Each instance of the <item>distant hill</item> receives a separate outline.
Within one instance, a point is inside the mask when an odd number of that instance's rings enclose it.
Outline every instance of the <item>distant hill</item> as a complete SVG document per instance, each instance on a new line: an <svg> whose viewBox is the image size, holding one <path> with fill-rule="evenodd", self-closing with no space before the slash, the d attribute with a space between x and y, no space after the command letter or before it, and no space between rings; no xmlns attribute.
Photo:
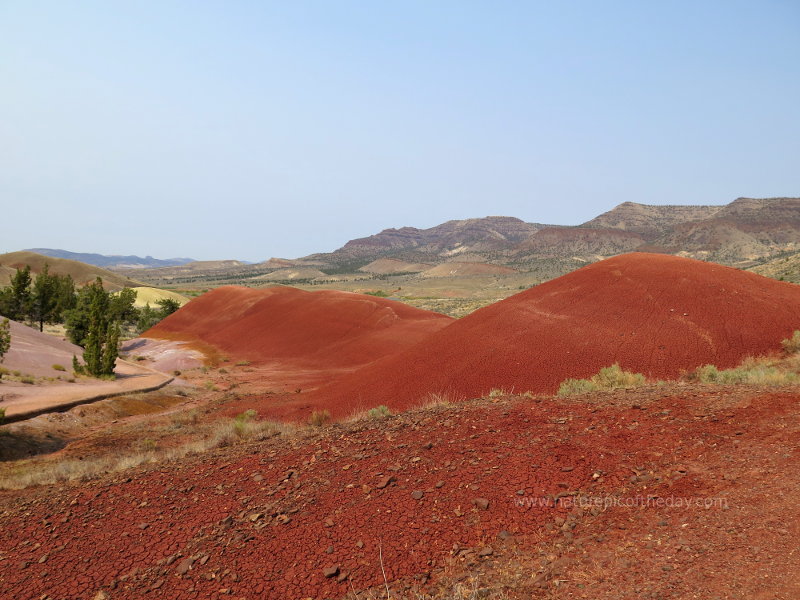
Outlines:
<svg viewBox="0 0 800 600"><path fill-rule="evenodd" d="M749 270L762 275L785 281L796 283L800 283L800 251L796 252L782 254L763 263L749 269Z"/></svg>
<svg viewBox="0 0 800 600"><path fill-rule="evenodd" d="M583 224L580 228L623 230L639 234L644 240L653 241L674 227L681 224L710 218L723 209L723 206L703 205L649 205L630 202L625 202Z"/></svg>
<svg viewBox="0 0 800 600"><path fill-rule="evenodd" d="M68 259L46 256L29 251L20 251L0 255L0 288L9 285L11 277L15 273L17 268L22 268L27 265L31 268L32 273L36 274L41 272L45 264L49 265L50 274L70 275L78 286L82 286L93 281L98 277L102 278L105 287L113 292L125 287L133 287L142 286L140 282L97 266Z"/></svg>
<svg viewBox="0 0 800 600"><path fill-rule="evenodd" d="M195 259L187 258L156 259L150 256L144 258L137 256L105 255L93 253L77 253L59 249L39 248L27 249L27 251L51 257L68 259L106 268L154 268L181 265L191 262Z"/></svg>
<svg viewBox="0 0 800 600"><path fill-rule="evenodd" d="M527 222L513 217L497 216L449 221L427 229L412 227L389 228L370 236L354 239L332 252L320 253L292 260L274 258L257 264L244 264L240 262L199 262L174 267L143 270L135 275L157 286L181 284L217 286L226 283L263 283L274 279L274 273L302 272L317 280L341 277L354 279L397 277L420 278L423 271L443 277L454 277L464 273L466 267L436 267L447 263L460 262L484 265L483 272L501 273L506 266L518 273L535 273L540 281L559 276L581 265L632 251L679 255L744 268L751 268L788 253L800 251L800 198L739 198L726 205L653 205L625 202L578 226L548 225Z"/></svg>

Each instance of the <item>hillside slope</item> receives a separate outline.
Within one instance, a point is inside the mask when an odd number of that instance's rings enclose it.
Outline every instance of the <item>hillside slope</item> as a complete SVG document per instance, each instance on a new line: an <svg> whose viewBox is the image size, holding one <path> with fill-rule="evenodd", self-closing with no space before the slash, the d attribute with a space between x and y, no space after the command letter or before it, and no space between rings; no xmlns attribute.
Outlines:
<svg viewBox="0 0 800 600"><path fill-rule="evenodd" d="M478 310L425 339L422 343L342 378L314 394L314 405L345 412L356 400L402 408L422 402L430 392L468 399L485 394L493 388L516 391L553 392L564 379L587 377L616 361L624 368L655 378L673 378L685 370L709 363L728 368L745 357L779 349L781 341L797 329L800 310L800 287L718 265L665 255L633 253L598 262Z"/></svg>
<svg viewBox="0 0 800 600"><path fill-rule="evenodd" d="M350 367L367 363L410 346L449 324L453 320L443 315L414 308L398 302L359 294L331 291L308 292L288 287L274 287L257 290L226 285L198 297L145 333L142 337L199 340L237 357L253 361L293 360L320 367Z"/></svg>
<svg viewBox="0 0 800 600"><path fill-rule="evenodd" d="M0 286L7 286L16 268L21 268L27 265L31 268L32 274L40 273L47 263L51 274L70 275L78 287L93 282L97 277L101 277L105 288L112 291L117 291L125 287L132 287L141 286L142 284L132 279L105 269L73 260L51 257L27 251L20 251L0 255Z"/></svg>

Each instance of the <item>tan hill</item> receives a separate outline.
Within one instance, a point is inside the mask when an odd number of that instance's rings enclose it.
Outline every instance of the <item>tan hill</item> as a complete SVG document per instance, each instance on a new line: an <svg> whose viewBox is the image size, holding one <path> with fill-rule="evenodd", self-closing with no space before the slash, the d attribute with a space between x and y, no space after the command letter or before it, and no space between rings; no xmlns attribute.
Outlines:
<svg viewBox="0 0 800 600"><path fill-rule="evenodd" d="M320 278L325 278L326 274L320 270L308 267L302 267L296 268L290 267L276 270L270 273L253 277L250 281L270 281L274 282L283 281L312 280Z"/></svg>
<svg viewBox="0 0 800 600"><path fill-rule="evenodd" d="M778 256L751 268L747 270L779 280L800 283L800 252L795 252Z"/></svg>
<svg viewBox="0 0 800 600"><path fill-rule="evenodd" d="M782 252L800 249L800 198L770 198L762 199L740 198L721 209L709 219L677 225L659 239L657 243L669 252L731 264L755 260Z"/></svg>
<svg viewBox="0 0 800 600"><path fill-rule="evenodd" d="M138 307L143 307L148 304L155 309L158 301L169 298L178 302L181 306L187 303L190 299L183 295L172 291L159 289L150 287L143 286L133 288L137 295L134 305Z"/></svg>
<svg viewBox="0 0 800 600"><path fill-rule="evenodd" d="M620 229L640 234L645 240L652 240L679 224L706 219L712 217L721 210L722 206L662 205L649 205L630 202L625 202L585 223L580 227L603 229Z"/></svg>
<svg viewBox="0 0 800 600"><path fill-rule="evenodd" d="M114 291L127 287L140 287L141 283L125 276L99 267L72 260L46 256L27 251L19 251L0 255L0 286L7 286L10 282L10 278L19 267L30 266L33 275L41 272L45 264L49 265L50 274L70 275L79 287L92 282L98 277L102 278L105 288Z"/></svg>
<svg viewBox="0 0 800 600"><path fill-rule="evenodd" d="M540 258L549 256L556 257L575 256L600 258L632 251L642 246L645 241L642 235L638 232L616 229L596 228L549 227L539 231L516 247L516 254L520 256L534 255Z"/></svg>
<svg viewBox="0 0 800 600"><path fill-rule="evenodd" d="M443 277L470 276L501 275L506 275L516 273L514 269L505 266L485 263L463 262L448 262L436 266L421 273L420 277L426 278Z"/></svg>
<svg viewBox="0 0 800 600"><path fill-rule="evenodd" d="M273 257L256 265L260 267L275 269L288 268L294 266L298 261Z"/></svg>
<svg viewBox="0 0 800 600"><path fill-rule="evenodd" d="M520 242L540 229L543 225L527 223L517 218L509 217L490 216L483 218L450 221L428 229L419 229L412 227L405 227L398 229L387 229L375 235L350 241L333 254L361 256L382 252L411 249L428 254L436 255L442 253L477 251L502 247L506 245Z"/></svg>
<svg viewBox="0 0 800 600"><path fill-rule="evenodd" d="M426 263L410 263L402 260L390 258L380 258L358 269L359 271L368 273L381 274L406 273L418 273L426 270L434 266Z"/></svg>

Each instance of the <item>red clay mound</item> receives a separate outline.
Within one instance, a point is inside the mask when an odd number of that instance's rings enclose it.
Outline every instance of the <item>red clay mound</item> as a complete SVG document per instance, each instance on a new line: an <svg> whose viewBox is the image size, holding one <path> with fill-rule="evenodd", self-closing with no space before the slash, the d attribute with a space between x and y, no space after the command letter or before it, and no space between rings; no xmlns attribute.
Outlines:
<svg viewBox="0 0 800 600"><path fill-rule="evenodd" d="M800 287L719 265L665 255L630 253L598 262L477 311L405 351L365 367L315 392L311 405L328 408L335 414L346 413L343 404L362 403L402 408L418 403L430 392L460 397L475 397L497 387L512 391L553 392L565 378L589 376L613 363L654 378L673 378L685 370L709 363L724 367L733 366L744 357L779 349L781 340L800 327Z"/></svg>
<svg viewBox="0 0 800 600"><path fill-rule="evenodd" d="M274 287L256 290L237 286L226 286L213 290L194 300L145 333L143 337L177 339L204 342L237 357L259 362L289 360L298 361L321 368L351 367L364 364L408 347L449 324L453 320L447 316L419 309L394 301L352 293L335 291L310 292L288 287Z"/></svg>

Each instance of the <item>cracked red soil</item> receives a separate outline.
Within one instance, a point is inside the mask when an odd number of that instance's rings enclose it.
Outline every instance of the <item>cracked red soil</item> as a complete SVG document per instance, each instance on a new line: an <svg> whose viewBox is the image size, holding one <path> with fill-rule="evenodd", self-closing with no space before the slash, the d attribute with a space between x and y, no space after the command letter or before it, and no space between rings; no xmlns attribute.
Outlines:
<svg viewBox="0 0 800 600"><path fill-rule="evenodd" d="M431 592L468 572L490 590L506 589L511 597L654 598L795 598L800 591L800 529L790 497L800 486L798 439L800 416L797 389L724 388L705 386L671 387L596 395L567 401L548 397L474 401L461 406L421 410L385 419L342 425L209 454L80 485L1 493L0 585L8 598L91 598L102 588L113 598L225 598L310 598L343 597L350 589L361 590L381 585L380 553L394 593L413 586ZM610 506L602 510L564 505L575 498L724 498L727 507ZM558 498L558 506L530 506L533 498ZM342 581L323 575L325 568L338 566ZM488 545L493 553L481 559L478 551ZM485 511L474 504L477 499L489 500Z"/></svg>

